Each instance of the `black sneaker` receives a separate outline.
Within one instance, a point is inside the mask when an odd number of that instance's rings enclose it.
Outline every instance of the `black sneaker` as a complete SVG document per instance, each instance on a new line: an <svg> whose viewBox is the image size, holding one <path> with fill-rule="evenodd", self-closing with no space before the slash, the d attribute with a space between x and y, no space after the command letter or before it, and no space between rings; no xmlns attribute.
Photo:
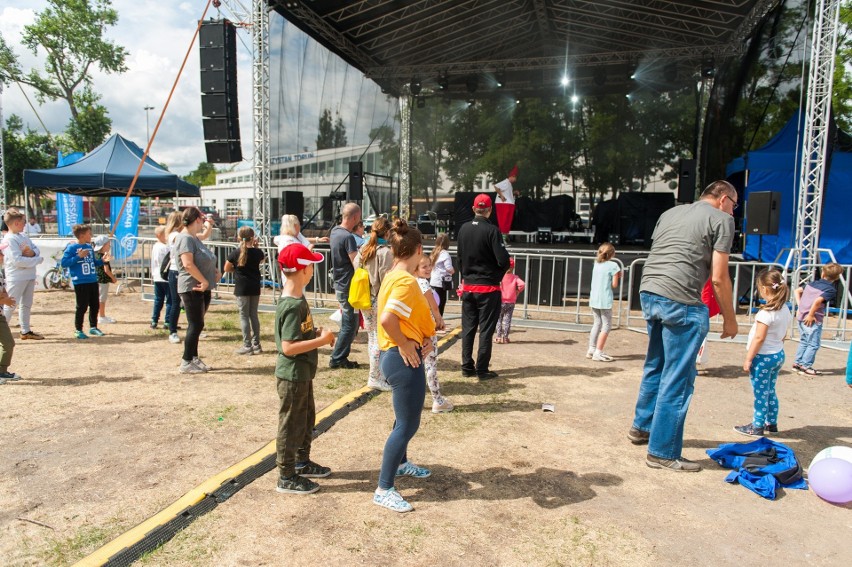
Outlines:
<svg viewBox="0 0 852 567"><path fill-rule="evenodd" d="M770 433L778 433L778 429L777 424L766 424L764 428L765 432Z"/></svg>
<svg viewBox="0 0 852 567"><path fill-rule="evenodd" d="M464 377L476 377L477 375L476 371L473 369L462 368L461 370L463 378Z"/></svg>
<svg viewBox="0 0 852 567"><path fill-rule="evenodd" d="M337 363L333 362L329 362L329 367L333 369L356 369L360 366L357 362L348 360L349 359L345 359Z"/></svg>
<svg viewBox="0 0 852 567"><path fill-rule="evenodd" d="M328 477L331 473L331 469L328 467L324 467L312 461L308 460L304 465L296 464L296 474L306 478L323 478Z"/></svg>
<svg viewBox="0 0 852 567"><path fill-rule="evenodd" d="M4 381L0 383L8 381L17 381L22 379L22 377L14 372L10 372L6 371L7 372L0 372L0 380Z"/></svg>
<svg viewBox="0 0 852 567"><path fill-rule="evenodd" d="M481 381L494 379L499 377L498 373L491 371L484 371L486 372L477 373L477 378Z"/></svg>
<svg viewBox="0 0 852 567"><path fill-rule="evenodd" d="M276 488L277 491L282 493L297 494L311 494L316 492L321 488L318 484L295 473L292 477L279 477Z"/></svg>
<svg viewBox="0 0 852 567"><path fill-rule="evenodd" d="M734 426L733 429L737 432L749 436L762 437L764 434L764 429L762 428L755 427L753 423L750 423L745 425L739 426Z"/></svg>
<svg viewBox="0 0 852 567"><path fill-rule="evenodd" d="M632 426L628 432L627 437L633 444L638 445L646 444L649 442L650 432L640 430Z"/></svg>

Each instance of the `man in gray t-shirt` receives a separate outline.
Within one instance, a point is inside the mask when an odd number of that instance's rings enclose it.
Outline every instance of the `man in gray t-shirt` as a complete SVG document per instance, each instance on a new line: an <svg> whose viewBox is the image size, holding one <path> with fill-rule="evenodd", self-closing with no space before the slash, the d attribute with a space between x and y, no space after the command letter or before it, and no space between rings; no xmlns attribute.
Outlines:
<svg viewBox="0 0 852 567"><path fill-rule="evenodd" d="M355 203L349 202L344 205L341 211L341 223L332 230L330 236L330 256L332 268L333 281L336 297L342 311L341 327L332 352L329 365L332 368L358 368L358 362L348 360L352 342L357 332L359 316L348 301L349 290L351 281L354 274L354 262L358 249L352 231L361 220L361 208Z"/></svg>
<svg viewBox="0 0 852 567"><path fill-rule="evenodd" d="M701 471L701 466L682 457L684 423L694 388L696 355L709 329L708 308L701 302L701 290L710 277L724 321L721 338L734 337L738 330L734 311L728 261L734 234L733 212L737 205L737 190L726 181L716 181L706 188L698 202L673 208L661 215L654 232L652 247L644 268L640 291L643 315L647 324L649 343L632 427L627 436L635 444L649 443L646 463L648 467L690 472Z"/></svg>

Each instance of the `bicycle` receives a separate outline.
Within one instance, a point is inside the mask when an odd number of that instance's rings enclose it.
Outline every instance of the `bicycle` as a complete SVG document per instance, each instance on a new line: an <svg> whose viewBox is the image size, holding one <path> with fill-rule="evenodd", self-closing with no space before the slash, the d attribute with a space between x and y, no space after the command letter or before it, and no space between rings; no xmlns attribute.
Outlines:
<svg viewBox="0 0 852 567"><path fill-rule="evenodd" d="M60 251L53 255L52 259L56 261L54 267L47 271L43 277L43 285L46 290L55 289L61 289L65 290L70 287L71 281L70 270L61 266L61 258L65 251Z"/></svg>

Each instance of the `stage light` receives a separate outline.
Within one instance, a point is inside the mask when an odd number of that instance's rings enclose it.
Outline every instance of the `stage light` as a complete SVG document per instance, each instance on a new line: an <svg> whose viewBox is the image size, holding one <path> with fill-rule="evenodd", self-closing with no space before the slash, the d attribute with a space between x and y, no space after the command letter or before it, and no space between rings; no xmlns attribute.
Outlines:
<svg viewBox="0 0 852 567"><path fill-rule="evenodd" d="M576 104L579 100L579 97L576 95L572 95L571 99L572 104Z"/></svg>
<svg viewBox="0 0 852 567"><path fill-rule="evenodd" d="M516 99L515 102L516 104L520 104L521 103L520 99Z"/></svg>
<svg viewBox="0 0 852 567"><path fill-rule="evenodd" d="M496 84L497 88L502 88L505 84L505 73L503 72L498 72L495 77Z"/></svg>
<svg viewBox="0 0 852 567"><path fill-rule="evenodd" d="M472 98L469 98L467 102L469 107L474 105L476 101Z"/></svg>
<svg viewBox="0 0 852 567"><path fill-rule="evenodd" d="M570 82L568 77L567 75L563 75L560 82L562 86L567 86L569 83Z"/></svg>
<svg viewBox="0 0 852 567"><path fill-rule="evenodd" d="M470 76L466 79L466 87L468 92L472 94L476 92L478 88L478 77L474 75Z"/></svg>
<svg viewBox="0 0 852 567"><path fill-rule="evenodd" d="M426 104L426 100L425 97L421 96L417 96L416 101L416 107L419 108L425 108Z"/></svg>
<svg viewBox="0 0 852 567"><path fill-rule="evenodd" d="M443 91L447 90L449 86L449 82L448 77L444 72L438 78L437 82L439 90Z"/></svg>
<svg viewBox="0 0 852 567"><path fill-rule="evenodd" d="M605 68L600 67L595 70L593 78L595 84L600 87L604 86L607 80L607 74Z"/></svg>
<svg viewBox="0 0 852 567"><path fill-rule="evenodd" d="M415 77L411 79L410 86L410 90L411 94L415 95L419 95L422 89L422 85L421 84L420 79Z"/></svg>

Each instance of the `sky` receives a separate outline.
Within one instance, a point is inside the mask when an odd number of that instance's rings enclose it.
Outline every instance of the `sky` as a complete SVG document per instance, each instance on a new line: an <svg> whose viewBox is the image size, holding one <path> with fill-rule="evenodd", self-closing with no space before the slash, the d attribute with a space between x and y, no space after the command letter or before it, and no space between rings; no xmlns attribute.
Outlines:
<svg viewBox="0 0 852 567"><path fill-rule="evenodd" d="M105 74L95 68L92 72L94 90L99 93L113 123L113 130L144 148L146 139L146 106L154 107L147 115L147 127L152 135L188 48L192 44L192 50L151 148L150 156L176 173L184 176L206 159L202 129L198 42L191 39L206 4L205 0L155 3L147 1L113 0L112 5L119 15L118 24L107 31L106 37L128 50L124 74ZM382 95L378 86L273 12L270 16L271 136L270 142L272 156L314 150L319 116L326 107L343 118L350 145L368 143L370 129L383 124L394 124L397 103ZM13 8L10 0L0 0L0 32L18 56L23 69L42 68L43 58L34 55L18 42L25 26L35 21L36 13L46 8L47 2L35 0L16 0ZM253 156L252 137L252 69L251 38L247 30L238 29L238 94L243 160L236 168L249 169ZM63 132L70 118L70 112L64 99L38 105L32 88L22 86L50 133ZM2 100L4 119L13 113L22 117L25 125L39 131L44 131L17 83L5 87ZM205 18L225 17L235 22L240 20L222 4L221 16L212 5Z"/></svg>
<svg viewBox="0 0 852 567"><path fill-rule="evenodd" d="M94 90L102 95L101 103L106 107L113 124L113 130L144 148L146 139L146 105L155 107L147 113L152 136L188 48L192 43L192 50L152 146L150 156L176 173L185 175L206 160L202 127L198 45L191 39L206 4L206 0L196 0L176 3L122 0L113 0L112 4L119 14L118 24L107 31L106 37L127 49L127 73L108 75L96 69L92 72ZM0 32L18 56L24 71L44 61L36 57L19 42L24 26L34 22L36 13L46 6L47 2L29 0L4 0L0 0ZM244 158L250 160L252 156L251 68L250 40L247 31L240 31L238 46L238 82L241 132ZM48 129L53 133L63 132L71 116L65 100L49 101L39 106L32 88L22 87ZM43 130L17 83L4 87L2 102L4 120L13 113L22 116L25 125L39 131ZM216 17L216 10L211 6L207 18ZM223 12L224 16L234 19L230 12Z"/></svg>

